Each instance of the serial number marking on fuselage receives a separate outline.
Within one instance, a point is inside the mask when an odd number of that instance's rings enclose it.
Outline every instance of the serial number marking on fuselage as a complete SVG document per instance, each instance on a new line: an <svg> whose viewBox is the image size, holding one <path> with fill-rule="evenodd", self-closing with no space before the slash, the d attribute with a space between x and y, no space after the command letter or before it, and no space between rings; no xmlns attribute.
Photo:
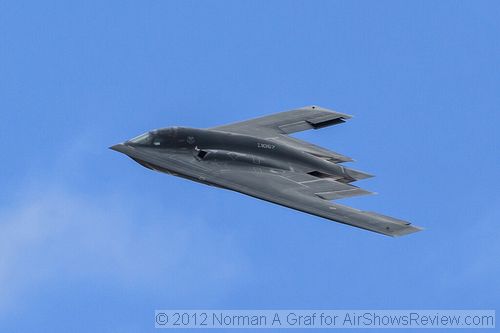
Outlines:
<svg viewBox="0 0 500 333"><path fill-rule="evenodd" d="M269 149L275 149L276 147L275 145L266 143L259 143L258 141L257 146L258 148Z"/></svg>

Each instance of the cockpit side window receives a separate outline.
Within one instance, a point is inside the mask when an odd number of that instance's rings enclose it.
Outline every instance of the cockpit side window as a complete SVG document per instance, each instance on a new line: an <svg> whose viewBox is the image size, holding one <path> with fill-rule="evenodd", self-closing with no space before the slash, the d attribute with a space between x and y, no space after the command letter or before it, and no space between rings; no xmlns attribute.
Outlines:
<svg viewBox="0 0 500 333"><path fill-rule="evenodd" d="M152 146L161 146L161 145L163 141L163 139L159 136L155 136L157 137L153 138L152 144L154 145Z"/></svg>
<svg viewBox="0 0 500 333"><path fill-rule="evenodd" d="M128 140L132 143L144 145L147 145L151 143L151 136L149 132L142 134L130 140Z"/></svg>

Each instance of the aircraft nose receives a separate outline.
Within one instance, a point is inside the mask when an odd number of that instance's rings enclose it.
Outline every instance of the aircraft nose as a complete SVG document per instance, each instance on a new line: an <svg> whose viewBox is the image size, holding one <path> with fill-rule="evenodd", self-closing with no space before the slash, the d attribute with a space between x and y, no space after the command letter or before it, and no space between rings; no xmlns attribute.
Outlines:
<svg viewBox="0 0 500 333"><path fill-rule="evenodd" d="M123 143L118 143L120 144L116 144L110 147L109 148L109 149L119 152L124 153L125 151L126 145Z"/></svg>

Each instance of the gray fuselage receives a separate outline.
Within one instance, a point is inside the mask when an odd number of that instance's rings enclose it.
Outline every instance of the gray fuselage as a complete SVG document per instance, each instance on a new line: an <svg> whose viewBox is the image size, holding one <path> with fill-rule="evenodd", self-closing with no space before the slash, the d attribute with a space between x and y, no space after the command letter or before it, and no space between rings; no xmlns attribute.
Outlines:
<svg viewBox="0 0 500 333"><path fill-rule="evenodd" d="M234 167L238 165L263 167L293 171L307 172L315 172L339 180L350 181L351 179L343 167L279 142L274 142L272 138L264 139L251 136L211 130L181 127L171 127L148 132L134 139L128 141L124 144L132 146L146 147L154 149L159 153L164 150L178 154L187 154L196 158L190 160L194 163L204 163L215 162L219 164L230 164ZM168 173L168 167L163 164L160 170ZM148 167L159 169L149 163Z"/></svg>

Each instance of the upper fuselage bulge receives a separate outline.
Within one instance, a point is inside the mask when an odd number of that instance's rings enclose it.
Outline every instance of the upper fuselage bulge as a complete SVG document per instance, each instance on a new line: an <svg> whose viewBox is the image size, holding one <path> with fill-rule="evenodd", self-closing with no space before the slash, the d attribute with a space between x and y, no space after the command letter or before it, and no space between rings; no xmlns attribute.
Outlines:
<svg viewBox="0 0 500 333"><path fill-rule="evenodd" d="M241 134L211 130L182 127L171 127L150 131L124 143L132 146L171 150L178 152L192 152L200 163L211 161L226 161L236 164L240 163L286 170L306 172L318 171L330 175L336 179L344 179L349 177L347 173L343 167L289 146L283 143L279 143L274 141Z"/></svg>

